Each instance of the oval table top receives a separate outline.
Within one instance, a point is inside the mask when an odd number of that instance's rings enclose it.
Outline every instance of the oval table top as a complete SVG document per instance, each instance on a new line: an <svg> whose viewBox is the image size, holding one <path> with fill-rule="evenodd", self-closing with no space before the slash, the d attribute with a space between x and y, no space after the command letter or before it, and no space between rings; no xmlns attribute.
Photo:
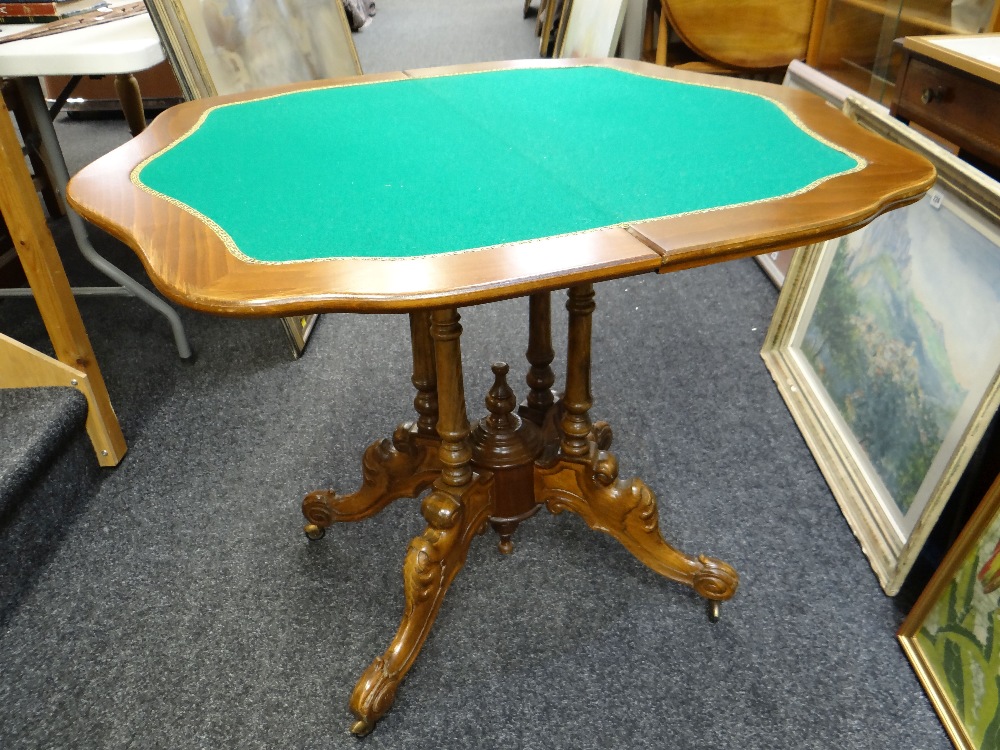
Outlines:
<svg viewBox="0 0 1000 750"><path fill-rule="evenodd" d="M157 287L171 299L196 309L231 315L287 315L335 311L386 312L473 304L639 273L674 270L806 244L846 233L887 210L917 200L934 180L934 169L925 159L860 127L813 94L764 83L705 76L624 60L541 60L470 65L313 82L183 103L164 112L138 137L88 166L69 182L68 201L80 213L136 250Z"/></svg>

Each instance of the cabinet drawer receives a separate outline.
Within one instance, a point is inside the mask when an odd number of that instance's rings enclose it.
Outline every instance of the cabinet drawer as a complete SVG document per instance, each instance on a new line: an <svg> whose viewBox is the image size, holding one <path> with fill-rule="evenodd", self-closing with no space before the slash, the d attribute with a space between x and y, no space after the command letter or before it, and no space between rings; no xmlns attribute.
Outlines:
<svg viewBox="0 0 1000 750"><path fill-rule="evenodd" d="M986 81L968 76L955 70L936 67L918 58L910 57L904 74L895 109L897 116L927 128L953 142L960 147L995 164L1000 164L1000 88Z"/></svg>

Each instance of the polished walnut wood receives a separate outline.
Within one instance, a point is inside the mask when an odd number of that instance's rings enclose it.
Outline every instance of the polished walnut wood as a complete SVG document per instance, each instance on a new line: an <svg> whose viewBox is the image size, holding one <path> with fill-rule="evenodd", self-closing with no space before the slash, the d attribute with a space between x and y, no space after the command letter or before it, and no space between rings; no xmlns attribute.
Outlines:
<svg viewBox="0 0 1000 750"><path fill-rule="evenodd" d="M430 328L435 354L439 409L437 429L440 438L438 453L441 469L432 491L423 502L422 511L429 526L423 535L413 540L404 564L405 609L398 632L383 656L375 659L359 680L350 700L350 707L358 718L351 731L364 736L391 706L398 686L413 663L429 633L448 586L464 563L472 536L483 531L495 506L492 478L488 472L473 473L471 462L470 426L466 413L460 344L462 329L457 309L444 309L432 313Z"/></svg>
<svg viewBox="0 0 1000 750"><path fill-rule="evenodd" d="M555 353L552 345L551 328L551 292L539 292L529 296L529 338L526 356L530 366L526 379L530 390L525 403L519 409L519 414L541 426L554 401L554 395L551 389L555 381L555 376L551 366Z"/></svg>
<svg viewBox="0 0 1000 750"><path fill-rule="evenodd" d="M429 634L448 587L464 563L473 536L484 531L492 508L489 474L470 475L467 486L460 488L440 480L422 503L422 512L428 524L426 532L411 542L403 568L405 604L403 616L398 631L384 654L373 661L362 675L351 696L350 708L357 718L350 731L362 736L371 731L375 724L392 706L398 686L417 657Z"/></svg>
<svg viewBox="0 0 1000 750"><path fill-rule="evenodd" d="M532 464L542 450L542 434L536 425L514 413L517 400L507 381L509 366L505 363L495 363L492 368L495 379L486 399L488 415L479 421L472 433L473 466L480 470L490 470L494 479L494 510L489 522L500 537L499 549L504 555L513 552L512 536L519 524L536 513L539 506L534 497Z"/></svg>
<svg viewBox="0 0 1000 750"><path fill-rule="evenodd" d="M511 553L515 529L544 506L554 515L567 510L580 516L593 529L608 533L645 565L670 580L686 585L715 606L735 595L740 580L731 566L713 557L688 555L671 546L661 534L655 494L639 479L620 479L616 457L608 451L611 429L604 423L591 423L591 363L592 315L596 306L593 285L585 284L570 288L566 304L569 320L565 395L532 412L543 427L516 414L517 397L507 382L508 364L493 364L494 382L485 399L488 414L471 429L465 410L460 347L461 319L454 308L435 312L429 323L436 366L440 410L437 423L438 438L422 435L414 423L401 424L392 439L374 443L364 456L364 484L358 492L341 497L329 490L310 493L303 502L307 535L316 539L333 523L362 520L400 497L415 497L424 487L434 488L421 505L429 528L412 542L403 568L405 604L400 627L385 654L375 659L361 677L349 702L356 719L351 731L366 735L392 706L397 690L426 640L450 583L464 563L472 538L491 524L500 538L500 552ZM533 369L552 360L548 293L532 296L528 356ZM427 317L411 316L415 373L427 363L419 358ZM413 376L415 388L426 388L426 381ZM540 380L553 384L547 374ZM417 405L425 400L418 392Z"/></svg>
<svg viewBox="0 0 1000 750"><path fill-rule="evenodd" d="M427 488L440 473L442 466L439 456L437 381L434 345L430 330L430 314L425 311L410 313L410 328L413 369L411 381L417 392L413 403L418 416L416 422L401 424L390 439L379 440L369 446L362 459L363 484L356 492L342 496L332 489L317 490L307 495L303 503L303 513L307 521L304 532L312 539L320 539L332 523L361 520L377 513L396 499L416 497Z"/></svg>
<svg viewBox="0 0 1000 750"><path fill-rule="evenodd" d="M591 528L607 532L644 564L669 580L689 586L715 606L735 595L740 580L732 567L715 558L681 552L668 543L661 532L655 494L639 479L620 479L609 424L592 420L591 372L594 282L641 273L672 270L804 244L858 227L885 210L916 200L931 183L934 171L923 159L864 130L810 94L748 81L728 81L624 61L598 63L662 78L747 91L775 101L821 137L864 158L865 166L781 199L537 240L533 253L509 246L405 260L342 259L272 265L243 263L186 211L135 187L127 177L136 165L189 130L209 105L246 100L243 95L186 103L159 117L141 136L79 173L71 187L71 202L80 212L137 249L156 284L172 298L197 309L232 315L286 315L324 311L407 312L410 316L415 421L401 423L390 439L373 442L364 454L362 487L348 495L327 488L308 494L302 504L307 536L319 539L332 524L368 518L399 498L414 498L429 489L421 505L427 529L411 542L403 567L404 607L400 625L388 648L363 672L350 699L355 734L367 734L392 706L399 687L427 639L448 588L465 561L472 538L492 524L499 535L501 552L512 552L514 531L540 508L579 515ZM486 397L486 416L471 425L467 414L460 341L462 332L458 306L521 296L529 297L526 396L519 408L505 363L494 364L494 383ZM551 291L567 287L568 331L564 388L556 391L551 323ZM595 64L591 61L558 61L463 66L370 77L369 81L458 74L487 69ZM330 84L323 82L269 90L254 97Z"/></svg>
<svg viewBox="0 0 1000 750"><path fill-rule="evenodd" d="M131 184L131 169L190 130L209 106L339 83L316 82L182 103L155 119L141 135L80 171L69 184L69 202L84 216L136 249L155 284L165 295L186 306L218 314L275 316L334 311L397 312L481 303L659 270L671 270L803 245L857 228L885 210L913 201L928 188L934 173L925 160L860 128L812 94L770 84L700 75L633 61L600 61L602 65L654 77L750 92L775 101L822 138L846 148L869 162L864 169L835 177L798 194L760 204L742 205L534 241L534 251L525 254L517 243L452 255L390 260L346 258L269 265L245 262L229 252L217 235L191 214ZM585 59L477 64L344 79L343 85L518 67L556 67L596 63Z"/></svg>

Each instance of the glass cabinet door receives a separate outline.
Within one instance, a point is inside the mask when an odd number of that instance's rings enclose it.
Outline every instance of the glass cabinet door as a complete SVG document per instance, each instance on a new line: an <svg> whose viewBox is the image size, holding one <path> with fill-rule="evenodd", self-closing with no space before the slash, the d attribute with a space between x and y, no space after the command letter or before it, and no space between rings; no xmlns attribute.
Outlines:
<svg viewBox="0 0 1000 750"><path fill-rule="evenodd" d="M818 0L816 10L819 27L815 27L806 62L824 73L857 91L885 104L891 99L900 54L894 41L905 36L937 34L974 33L998 30L997 7L1000 0Z"/></svg>

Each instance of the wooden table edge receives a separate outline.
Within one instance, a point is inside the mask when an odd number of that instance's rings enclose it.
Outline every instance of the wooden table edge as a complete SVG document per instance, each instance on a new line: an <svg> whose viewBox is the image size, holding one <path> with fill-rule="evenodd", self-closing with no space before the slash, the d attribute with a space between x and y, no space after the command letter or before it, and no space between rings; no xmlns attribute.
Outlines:
<svg viewBox="0 0 1000 750"><path fill-rule="evenodd" d="M136 250L157 288L172 300L195 309L225 315L290 315L311 312L390 312L489 302L587 281L601 281L644 272L673 270L805 244L838 235L860 226L886 210L916 198L933 182L933 168L918 156L859 127L810 93L753 81L717 81L716 77L649 66L634 61L576 59L507 61L414 70L288 85L254 92L183 103L168 110L137 138L81 170L70 182L67 199L80 214ZM797 196L583 232L573 236L573 241L589 245L590 258L580 268L575 262L512 278L510 273L462 277L432 269L437 263L463 267L462 253L418 259L333 259L268 265L268 289L285 290L246 301L226 279L236 274L258 274L261 264L249 263L235 256L196 219L183 211L172 239L152 241L153 230L161 231L156 219L140 227L131 218L139 214L166 220L175 209L156 196L132 184L128 174L151 153L156 153L194 127L207 107L326 87L512 69L581 67L593 64L646 76L750 92L793 108L792 115L824 140L851 132L846 140L862 145L859 155L870 163L860 172L862 186L898 176L882 174L881 155L892 151L897 171L901 162L910 172L898 189L872 203L859 189L837 190L844 179L856 186L858 174L840 175ZM358 278L357 267L381 263L408 265L416 273L449 276L450 289L434 284L404 290L347 292L345 283L333 283L345 269ZM728 229L734 219L758 225L754 218L784 206L818 201L831 205L826 217L797 223L785 216L768 238L755 231L733 236L708 230L722 211ZM213 280L194 288L175 266L184 262L149 249L157 245L182 246L187 242L203 243L220 268L208 274ZM516 256L522 243L471 251L499 268ZM530 241L547 250L570 240L560 237ZM845 199L853 205L846 214L839 207ZM108 192L116 192L118 201L107 201Z"/></svg>

